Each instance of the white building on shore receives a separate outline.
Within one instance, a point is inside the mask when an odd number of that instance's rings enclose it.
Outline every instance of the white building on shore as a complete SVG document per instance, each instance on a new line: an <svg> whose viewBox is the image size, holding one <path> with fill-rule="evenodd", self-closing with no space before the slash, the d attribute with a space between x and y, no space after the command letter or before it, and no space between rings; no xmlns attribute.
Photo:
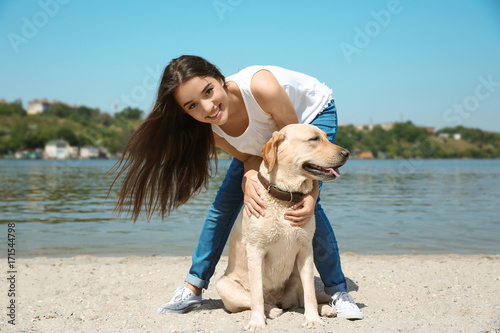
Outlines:
<svg viewBox="0 0 500 333"><path fill-rule="evenodd" d="M61 104L65 105L74 110L76 110L78 106L74 105L69 105L56 100L51 102L45 98L40 100L38 99L28 102L27 116L28 115L33 115L45 113L50 109L52 105Z"/></svg>
<svg viewBox="0 0 500 333"><path fill-rule="evenodd" d="M109 155L106 148L95 146L90 145L86 145L81 147L72 146L65 140L60 139L58 140L52 140L48 142L45 146L44 153L44 159L97 159L108 158Z"/></svg>
<svg viewBox="0 0 500 333"><path fill-rule="evenodd" d="M51 103L46 99L40 100L36 99L34 100L29 102L28 105L27 114L30 115L34 115L44 113L48 111L50 107Z"/></svg>
<svg viewBox="0 0 500 333"><path fill-rule="evenodd" d="M107 158L108 154L106 149L102 147L99 147L88 145L81 147L79 151L79 158L82 159L88 159Z"/></svg>
<svg viewBox="0 0 500 333"><path fill-rule="evenodd" d="M70 159L78 157L78 147L74 147L70 146L68 142L64 140L52 140L47 142L45 146L45 159Z"/></svg>

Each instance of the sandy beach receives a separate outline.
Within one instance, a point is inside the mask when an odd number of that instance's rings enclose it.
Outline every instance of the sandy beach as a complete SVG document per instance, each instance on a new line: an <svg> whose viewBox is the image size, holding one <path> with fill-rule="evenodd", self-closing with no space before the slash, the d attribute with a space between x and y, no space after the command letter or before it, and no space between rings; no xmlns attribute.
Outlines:
<svg viewBox="0 0 500 333"><path fill-rule="evenodd" d="M184 315L156 314L157 307L169 300L176 287L182 283L190 265L190 257L100 257L78 256L70 258L33 258L16 260L15 297L6 297L12 285L6 268L2 271L0 331L6 332L243 332L249 318L249 311L233 314L226 312L213 284L223 273L228 260L224 256L218 266L210 288L205 291L203 306ZM292 310L273 320L267 320L266 332L500 332L500 255L441 255L367 256L345 253L342 257L343 266L352 294L366 317L361 321L350 321L339 318L324 318L322 326L311 329L300 327L303 320L302 309ZM9 301L15 299L15 326L8 323Z"/></svg>

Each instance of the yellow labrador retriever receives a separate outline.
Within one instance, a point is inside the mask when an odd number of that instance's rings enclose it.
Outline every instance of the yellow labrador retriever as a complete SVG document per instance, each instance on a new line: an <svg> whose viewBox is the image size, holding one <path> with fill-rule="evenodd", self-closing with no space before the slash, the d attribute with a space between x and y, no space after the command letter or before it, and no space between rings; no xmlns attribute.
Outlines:
<svg viewBox="0 0 500 333"><path fill-rule="evenodd" d="M258 218L254 216L249 217L242 211L236 221L230 236L228 266L224 275L215 285L227 311L236 312L251 309L251 319L246 329L256 332L265 326L266 314L271 318L278 317L284 310L299 306L304 306L305 319L304 326L313 326L321 322L319 315L328 316L336 315L334 309L326 304L318 305L314 284L314 274L312 241L315 229L315 219L301 227L291 226L290 221L284 219L285 211L295 202L300 202L303 195L309 193L313 188L313 180L330 181L340 175L338 169L348 160L349 152L329 142L325 133L313 125L293 124L285 127L276 133L262 149L263 159L257 179L261 187L260 193L267 206L266 215ZM330 297L323 293L323 302L327 302Z"/></svg>

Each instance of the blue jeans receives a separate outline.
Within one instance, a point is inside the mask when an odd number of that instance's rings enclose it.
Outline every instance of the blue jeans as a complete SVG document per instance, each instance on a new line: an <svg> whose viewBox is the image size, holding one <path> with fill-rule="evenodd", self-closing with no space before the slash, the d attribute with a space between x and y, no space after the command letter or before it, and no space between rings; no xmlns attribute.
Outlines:
<svg viewBox="0 0 500 333"><path fill-rule="evenodd" d="M233 159L227 172L225 178L218 191L215 200L210 209L202 230L198 244L192 256L192 265L185 281L199 288L207 288L228 238L233 225L243 205L243 199L244 195L241 187L244 170L243 162ZM347 285L345 277L342 271L338 247L334 232L330 223L320 204L320 197L318 197L315 209L316 231L313 240L314 262L322 280L325 286L325 292L331 295L338 291L347 291ZM329 104L311 123L326 132L330 142L335 143L337 131L337 115L333 99ZM320 180L319 185L320 192L323 185Z"/></svg>

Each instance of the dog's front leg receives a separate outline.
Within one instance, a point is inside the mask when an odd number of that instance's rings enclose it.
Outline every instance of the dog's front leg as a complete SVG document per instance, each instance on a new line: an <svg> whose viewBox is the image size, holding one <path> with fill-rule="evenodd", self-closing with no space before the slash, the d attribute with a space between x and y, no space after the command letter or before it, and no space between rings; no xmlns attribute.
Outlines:
<svg viewBox="0 0 500 333"><path fill-rule="evenodd" d="M246 329L255 332L264 328L266 323L265 320L263 286L263 265L264 251L248 243L246 247L248 262L248 274L250 291L251 301L251 319Z"/></svg>
<svg viewBox="0 0 500 333"><path fill-rule="evenodd" d="M302 326L310 327L322 323L318 313L318 306L315 292L314 281L314 267L312 245L311 248L302 248L297 255L297 267L298 267L301 280L303 286L304 296L305 321Z"/></svg>

